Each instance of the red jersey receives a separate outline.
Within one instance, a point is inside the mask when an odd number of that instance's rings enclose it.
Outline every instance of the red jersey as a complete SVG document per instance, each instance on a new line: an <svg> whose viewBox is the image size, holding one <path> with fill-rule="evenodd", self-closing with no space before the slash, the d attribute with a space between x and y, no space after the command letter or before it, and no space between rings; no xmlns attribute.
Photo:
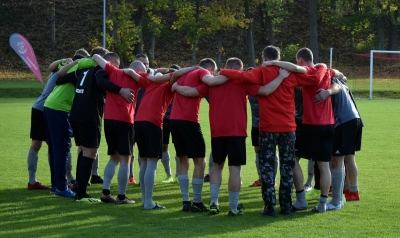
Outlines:
<svg viewBox="0 0 400 238"><path fill-rule="evenodd" d="M247 95L256 96L261 86L253 84L246 84L233 80L229 80L225 84L209 87L209 117L211 133L211 137L236 136L247 137Z"/></svg>
<svg viewBox="0 0 400 238"><path fill-rule="evenodd" d="M201 98L208 94L208 87L202 82L202 78L207 75L211 75L209 71L204 69L196 69L180 77L177 82L181 86L189 86L197 89L200 95L199 97L187 97L183 96L178 93L175 93L174 98L170 119L177 120L183 120L195 122L199 123L199 114Z"/></svg>
<svg viewBox="0 0 400 238"><path fill-rule="evenodd" d="M140 103L140 109L137 111L135 121L147 121L152 123L161 128L163 127L163 119L169 104L172 100L173 94L171 90L172 85L168 82L164 83L156 83L146 78L141 75L141 76L138 82L139 86L145 89L145 93Z"/></svg>
<svg viewBox="0 0 400 238"><path fill-rule="evenodd" d="M134 117L133 117L136 105L136 102L129 102L120 95L116 93L106 92L106 99L104 115L104 119L116 120L130 123L134 124ZM123 88L129 88L134 90L134 95L136 99L139 87L136 81L129 76L124 74L123 70L117 68L108 62L105 67L105 71L109 77L110 81L119 86Z"/></svg>
<svg viewBox="0 0 400 238"><path fill-rule="evenodd" d="M335 74L335 70L329 69L321 81L318 85L312 85L306 86L302 88L303 102L303 124L320 125L329 125L334 124L334 118L331 101L331 97L329 97L321 103L317 104L311 100L317 93L316 91L321 88L326 90L330 88L331 84L331 81Z"/></svg>
<svg viewBox="0 0 400 238"><path fill-rule="evenodd" d="M326 71L326 68L320 66L320 69L312 75L308 74L309 70L307 68L307 74L299 74L293 73L288 76L273 93L267 96L258 96L258 98L260 109L260 131L269 132L294 132L296 128L294 113L295 109L294 100L294 87L301 85L317 85L322 78ZM258 67L250 71L246 72L231 70L223 70L219 73L226 76L231 79L238 80L249 83L265 85L274 80L279 74L279 67L275 66L271 66L267 67Z"/></svg>

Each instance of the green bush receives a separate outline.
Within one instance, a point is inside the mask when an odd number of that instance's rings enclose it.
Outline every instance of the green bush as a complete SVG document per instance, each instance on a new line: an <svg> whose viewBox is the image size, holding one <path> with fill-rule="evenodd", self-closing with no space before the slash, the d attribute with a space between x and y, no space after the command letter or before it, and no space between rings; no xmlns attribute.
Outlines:
<svg viewBox="0 0 400 238"><path fill-rule="evenodd" d="M290 44L281 50L281 60L284 61L294 62L295 64L296 56L296 55L300 47L299 48L299 44Z"/></svg>
<svg viewBox="0 0 400 238"><path fill-rule="evenodd" d="M363 40L356 44L355 51L357 53L366 53L371 51L372 50L376 49L378 44L378 40L376 36L377 35L371 34L366 38L368 39L364 40Z"/></svg>

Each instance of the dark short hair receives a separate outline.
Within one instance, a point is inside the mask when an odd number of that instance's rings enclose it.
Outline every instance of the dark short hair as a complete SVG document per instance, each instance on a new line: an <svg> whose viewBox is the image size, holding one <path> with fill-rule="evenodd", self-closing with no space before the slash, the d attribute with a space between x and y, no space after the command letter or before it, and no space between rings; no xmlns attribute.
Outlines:
<svg viewBox="0 0 400 238"><path fill-rule="evenodd" d="M78 59L87 58L87 57L77 54L75 54L72 59L74 61Z"/></svg>
<svg viewBox="0 0 400 238"><path fill-rule="evenodd" d="M103 57L105 55L110 52L106 49L102 47L96 47L92 49L90 53L90 56L94 56L92 55L97 54Z"/></svg>
<svg viewBox="0 0 400 238"><path fill-rule="evenodd" d="M168 69L165 73L165 74L178 71L178 69L174 68L168 68Z"/></svg>
<svg viewBox="0 0 400 238"><path fill-rule="evenodd" d="M104 59L108 61L114 60L118 60L118 61L120 60L119 56L115 53L114 52L110 52L103 56Z"/></svg>
<svg viewBox="0 0 400 238"><path fill-rule="evenodd" d="M182 68L178 65L176 64L174 64L172 65L168 68L172 69L170 68L178 70Z"/></svg>
<svg viewBox="0 0 400 238"><path fill-rule="evenodd" d="M242 70L243 68L243 63L240 59L235 57L232 57L227 60L225 68L226 67L227 69Z"/></svg>
<svg viewBox="0 0 400 238"><path fill-rule="evenodd" d="M148 58L148 56L147 55L143 53L138 53L140 54L136 54L135 56L136 60L138 58Z"/></svg>
<svg viewBox="0 0 400 238"><path fill-rule="evenodd" d="M296 58L300 58L308 62L313 62L313 55L312 51L308 48L302 48L297 52L296 57Z"/></svg>
<svg viewBox="0 0 400 238"><path fill-rule="evenodd" d="M212 68L212 69L214 72L217 68L216 62L213 59L209 58L205 58L200 61L199 66L200 66L204 68Z"/></svg>
<svg viewBox="0 0 400 238"><path fill-rule="evenodd" d="M270 46L265 47L263 51L262 52L262 56L264 59L264 57L270 60L280 60L280 49L277 47L272 45L268 45Z"/></svg>

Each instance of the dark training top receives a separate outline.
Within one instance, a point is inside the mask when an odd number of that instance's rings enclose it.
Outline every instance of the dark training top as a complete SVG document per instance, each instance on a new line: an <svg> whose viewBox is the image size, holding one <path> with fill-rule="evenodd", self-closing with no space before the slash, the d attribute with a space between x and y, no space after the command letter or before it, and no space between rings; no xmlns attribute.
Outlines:
<svg viewBox="0 0 400 238"><path fill-rule="evenodd" d="M97 66L92 68L79 70L67 74L59 78L56 83L57 85L61 84L65 84L69 82L75 85L76 89L73 103L70 114L70 121L73 121L92 126L101 127L101 121L103 116L106 91L114 93L118 93L122 88L109 81L108 77L104 70L101 67Z"/></svg>

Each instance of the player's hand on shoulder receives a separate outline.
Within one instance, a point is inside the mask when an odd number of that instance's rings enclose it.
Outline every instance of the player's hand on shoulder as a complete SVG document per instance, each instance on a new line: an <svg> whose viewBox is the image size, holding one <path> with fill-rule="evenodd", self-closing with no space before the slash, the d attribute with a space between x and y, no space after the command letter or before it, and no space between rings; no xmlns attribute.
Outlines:
<svg viewBox="0 0 400 238"><path fill-rule="evenodd" d="M66 58L62 59L63 64L64 63L68 63L68 64L73 62L74 61L70 58ZM76 60L75 59L75 61L76 61Z"/></svg>
<svg viewBox="0 0 400 238"><path fill-rule="evenodd" d="M286 69L280 68L279 70L279 74L285 78L289 76L291 72L287 71Z"/></svg>
<svg viewBox="0 0 400 238"><path fill-rule="evenodd" d="M130 75L131 74L135 71L134 70L129 68L124 68L123 70L124 74Z"/></svg>
<svg viewBox="0 0 400 238"><path fill-rule="evenodd" d="M134 90L133 90L129 88L121 88L120 92L119 90L120 95L124 98L129 102L133 102L134 100Z"/></svg>
<svg viewBox="0 0 400 238"><path fill-rule="evenodd" d="M178 85L176 81L172 86L171 89L172 92L175 92Z"/></svg>
<svg viewBox="0 0 400 238"><path fill-rule="evenodd" d="M321 88L316 91L318 93L313 97L313 101L317 104L318 104L324 101L330 96L330 92L327 90L325 90Z"/></svg>

